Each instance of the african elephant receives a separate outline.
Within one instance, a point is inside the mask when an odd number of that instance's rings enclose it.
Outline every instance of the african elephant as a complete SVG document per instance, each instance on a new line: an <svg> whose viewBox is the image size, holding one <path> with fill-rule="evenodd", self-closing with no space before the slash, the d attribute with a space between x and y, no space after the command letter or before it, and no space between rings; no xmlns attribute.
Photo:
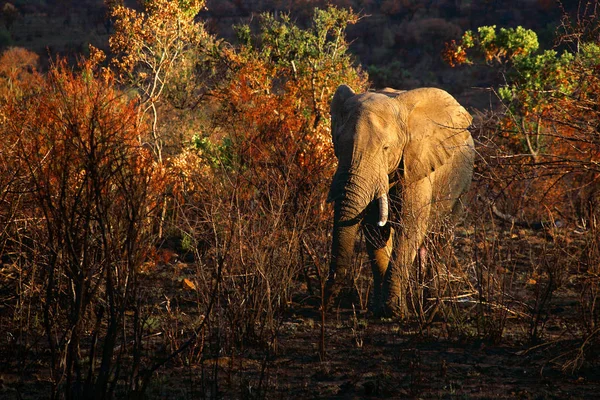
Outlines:
<svg viewBox="0 0 600 400"><path fill-rule="evenodd" d="M366 247L374 275L374 296L376 309L389 316L404 316L408 310L406 294L410 269L428 231L446 217L457 213L461 206L460 196L468 190L472 178L475 152L472 137L467 129L472 120L470 115L448 92L433 88L424 88L407 91L387 90L357 94L349 87L342 85L337 89L331 104L331 134L338 166L333 177L327 201L334 202L334 219L330 271L325 292L325 304L339 292L339 280L345 280L352 260L356 237L361 226L366 240ZM388 223L388 214L397 221ZM393 243L395 248L391 262Z"/></svg>

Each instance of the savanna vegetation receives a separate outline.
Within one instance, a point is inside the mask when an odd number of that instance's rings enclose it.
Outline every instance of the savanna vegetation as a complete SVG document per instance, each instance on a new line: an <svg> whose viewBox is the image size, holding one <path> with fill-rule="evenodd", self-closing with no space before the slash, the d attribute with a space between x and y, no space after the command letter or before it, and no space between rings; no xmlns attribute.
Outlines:
<svg viewBox="0 0 600 400"><path fill-rule="evenodd" d="M88 2L53 1L15 2L2 4L0 84L0 395L7 398L366 398L588 398L598 391L600 232L600 98L600 3L561 4L522 1L520 11L507 18L503 2L338 1L324 2L164 0ZM341 82L359 92L388 85L403 89L429 84L453 91L475 117L471 132L476 141L476 172L464 220L457 227L444 227L426 240L428 274L416 274L407 319L375 319L368 310L372 291L367 257L359 252L344 295L334 309L325 311L320 303L329 268L332 210L325 200L335 164L330 135L329 102ZM57 21L73 33L87 20L90 46L46 44L50 49L36 54L47 33L35 20ZM475 95L468 85L483 82L489 87ZM525 19L525 10L537 10L538 19Z"/></svg>

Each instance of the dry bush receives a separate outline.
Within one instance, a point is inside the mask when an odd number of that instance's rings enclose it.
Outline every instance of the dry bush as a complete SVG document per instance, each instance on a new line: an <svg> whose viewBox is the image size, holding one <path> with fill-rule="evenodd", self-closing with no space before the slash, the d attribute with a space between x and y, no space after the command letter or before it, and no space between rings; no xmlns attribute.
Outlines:
<svg viewBox="0 0 600 400"><path fill-rule="evenodd" d="M215 311L208 318L204 351L200 361L214 365L215 370L204 372L213 377L211 385L216 385L220 358L228 357L230 361L222 368L230 374L243 374L244 370L235 359L257 358L263 369L267 369L270 356L278 352L278 337L285 312L299 290L302 273L301 252L301 240L314 241L317 234L319 241L324 239L322 235L328 228L326 214L313 208L323 192L315 192L298 199L295 179L280 174L279 169L266 171L255 166L245 168L220 166L210 171L202 171L206 162L192 153L179 160L177 167L192 173L179 174L180 182L174 186L182 189L177 195L177 226L186 241L186 247L194 253L196 272L194 283L201 302L208 301L207 296L218 277L217 301ZM253 385L261 392L266 377L261 375ZM284 168L298 168L292 163ZM260 188L252 183L261 181Z"/></svg>
<svg viewBox="0 0 600 400"><path fill-rule="evenodd" d="M423 251L415 262L411 276L411 309L421 332L441 323L442 330L448 337L478 337L497 343L508 338L518 338L529 343L538 344L553 338L559 326L567 326L577 331L594 332L592 320L597 313L594 302L595 294L593 274L586 272L594 263L594 244L596 240L591 232L575 239L573 233L551 223L542 223L521 219L501 211L508 205L513 206L511 193L502 190L508 182L518 182L522 177L520 168L512 165L513 155L505 151L497 139L498 116L491 113L478 115L472 129L478 153L474 180L467 200L467 214L458 226L446 225L426 238ZM586 300L581 303L587 316L585 325L589 328L582 329L579 322L555 311L562 309L572 296L572 279L578 280L575 291L584 290Z"/></svg>
<svg viewBox="0 0 600 400"><path fill-rule="evenodd" d="M37 54L22 48L9 48L3 52L0 58L0 101L5 102L15 97L19 97L25 94L39 84L40 76L37 72L39 58Z"/></svg>
<svg viewBox="0 0 600 400"><path fill-rule="evenodd" d="M599 79L596 72L600 54L597 42L599 1L583 3L574 16L565 15L557 37L562 53L552 50L540 52L536 33L522 28L497 30L493 27L482 27L476 32L466 32L459 44L454 42L447 46L445 54L449 64L471 63L478 57L484 62L495 65L506 75L506 85L498 89L499 98L503 101L502 114L488 114L478 136L483 162L478 164L479 196L511 234L499 243L515 252L513 289L506 294L521 304L524 314L522 320L528 341L546 346L554 339L561 343L560 355L551 361L562 365L565 371L575 371L594 358L598 343L598 335L595 329L597 280L594 266L598 264L596 223L598 212L599 155L598 106ZM570 301L578 305L578 311L564 312Z"/></svg>
<svg viewBox="0 0 600 400"><path fill-rule="evenodd" d="M467 229L455 239L457 260L471 260L467 265L453 264L457 280L451 295L447 295L439 308L450 334L484 337L495 342L502 340L518 340L531 344L530 352L561 345L552 352L551 363L560 365L567 372L573 372L592 361L597 348L597 280L595 267L598 263L598 238L595 223L598 211L591 194L584 219L556 193L553 198L562 209L561 222L554 219L554 210L543 206L539 197L537 208L530 213L525 211L534 204L520 198L523 187L533 190L545 184L543 171L551 169L566 176L572 176L579 173L568 164L528 163L524 166L506 144L499 122L501 115L490 113L478 115L473 131L479 156L477 160L468 217L463 226ZM578 226L575 221L592 221ZM583 192L574 187L579 196ZM444 263L441 270L449 267Z"/></svg>
<svg viewBox="0 0 600 400"><path fill-rule="evenodd" d="M1 111L7 122L3 127L3 145L11 144L12 155L7 162L18 183L11 192L16 209L3 233L4 251L9 253L19 286L14 289L19 301L13 305L15 316L21 322L9 328L29 353L20 355L21 363L46 347L52 397L85 398L94 393L99 397L138 390L143 327L138 300L140 289L137 280L137 270L144 260L152 243L147 226L155 204L152 191L156 188L152 159L139 144L138 137L143 126L138 125L138 109L106 80L97 76L93 64L84 61L79 72L72 72L63 61L58 61L34 91L8 102ZM23 373L31 366L22 363Z"/></svg>
<svg viewBox="0 0 600 400"><path fill-rule="evenodd" d="M294 25L288 16L262 15L260 34L253 34L249 27L238 27L243 43L239 48L225 47L221 54L222 79L214 88L210 105L215 111L209 124L205 125L187 149L167 161L171 208L167 230L177 242L183 256L186 252L197 275L189 278L199 303L206 304L214 300L214 312L206 315L201 348L194 354L180 352L177 361L182 364L194 360L203 371L202 393L214 393L223 382L218 379L225 371L234 381L232 385L242 390L245 385L242 381L249 380L256 393L267 393L271 356L278 352L278 340L283 319L294 296L320 295L315 288L315 275L325 278L324 261L328 255L330 212L324 201L333 167L328 118L329 98L342 81L350 78L358 89L365 85L365 76L352 66L343 35L345 26L357 17L347 11L331 8L315 12L313 25L305 31ZM177 334L174 329L167 344L173 351L185 341L192 325L187 320ZM245 364L249 359L258 362L259 375L247 375Z"/></svg>

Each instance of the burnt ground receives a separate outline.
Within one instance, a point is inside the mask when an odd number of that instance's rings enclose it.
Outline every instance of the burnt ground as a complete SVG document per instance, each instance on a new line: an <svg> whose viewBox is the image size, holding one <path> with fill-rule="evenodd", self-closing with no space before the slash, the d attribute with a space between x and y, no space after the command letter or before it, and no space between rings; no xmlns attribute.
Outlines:
<svg viewBox="0 0 600 400"><path fill-rule="evenodd" d="M330 328L327 337L327 359L323 363L306 353L306 344L319 335L308 331L297 334L283 342L284 356L277 362L278 382L289 388L280 392L283 398L286 392L294 397L333 398L534 398L592 398L597 391L600 378L600 369L581 370L575 375L566 375L550 362L548 356L552 350L542 347L534 351L526 352L528 347L514 343L494 345L481 340L450 340L435 336L434 332L440 327L433 326L428 334L407 334L396 324L384 321L370 321L358 333L351 327Z"/></svg>
<svg viewBox="0 0 600 400"><path fill-rule="evenodd" d="M534 287L545 279L542 263L563 268L560 258L552 258L558 251L570 253L583 247L576 237L567 240L536 231L521 230L500 232L489 241L497 244L497 251L510 257L496 257L495 262L513 267L501 305L511 312L502 313L502 308L476 313L477 302L456 303L445 311L441 308L429 324L375 318L366 312L343 305L326 314L325 337L325 357L320 356L321 314L302 289L281 317L272 344L249 343L231 346L236 354L220 352L219 339L225 346L226 334L220 339L206 335L204 354L197 350L193 360L182 357L158 369L146 394L149 399L243 398L300 399L323 398L346 399L382 398L456 399L596 399L600 388L600 364L597 357L598 331L593 331L584 344L581 320L581 273L572 264L549 300L541 308L539 298L545 286ZM49 398L50 382L43 336L28 355L7 347L7 332L1 339L4 362L0 364L0 399ZM172 306L177 298L182 316L178 321L192 321L200 312L194 292L182 289L182 281L196 272L192 269L165 263L143 278L153 294L148 299L157 309L165 307L165 298L170 296ZM156 359L156 354L167 354L167 334L163 331L148 338L145 349L149 359ZM461 248L472 248L473 237L458 237L454 243L461 258ZM532 317L537 306L540 317L537 335L532 339ZM177 343L182 343L190 334L181 330ZM533 271L527 266L533 260L540 261ZM545 255L546 261L537 254L537 249Z"/></svg>
<svg viewBox="0 0 600 400"><path fill-rule="evenodd" d="M600 368L589 362L575 373L563 371L561 359L557 359L569 344L545 342L537 347L507 340L497 344L471 338L450 340L436 335L444 329L434 322L428 333L405 332L407 327L387 321L359 319L358 325L352 322L356 317L352 310L342 310L329 318L326 331L326 358L321 360L319 354L320 325L315 322L317 315L307 317L308 312L289 317L283 323L274 353L265 364L264 355L206 360L202 366L163 370L161 381L149 394L160 397L198 398L201 393L219 393L221 398L314 398L353 399L376 398L464 399L595 399L600 385ZM222 370L216 387L209 381L200 382L200 376L216 366Z"/></svg>
<svg viewBox="0 0 600 400"><path fill-rule="evenodd" d="M429 324L378 319L347 304L326 314L325 337L325 358L320 357L321 313L300 294L295 298L282 320L274 346L267 351L245 352L243 356L206 360L202 366L165 372L169 376L184 376L183 371L198 385L199 368L215 371L216 364L222 370L216 386L206 391L215 381L203 380L203 393L220 393L223 398L327 398L350 399L378 398L461 399L596 399L600 388L600 366L597 355L597 331L592 332L584 346L581 320L583 292L591 289L582 262L573 262L588 251L580 236L571 229L553 232L498 227L483 234L488 245L483 246L474 234L457 235L453 244L459 259L473 259L473 248L479 248L480 264L490 263L487 271L504 294L499 295L489 288L484 296L494 296L498 307L477 312L478 302L455 303L440 309ZM487 257L480 255L485 249ZM475 269L467 275L477 274Z"/></svg>

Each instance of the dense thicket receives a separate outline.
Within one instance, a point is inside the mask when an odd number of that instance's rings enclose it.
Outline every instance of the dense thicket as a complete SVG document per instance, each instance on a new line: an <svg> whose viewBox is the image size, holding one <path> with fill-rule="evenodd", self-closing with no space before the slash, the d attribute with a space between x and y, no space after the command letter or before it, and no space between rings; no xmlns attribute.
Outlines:
<svg viewBox="0 0 600 400"><path fill-rule="evenodd" d="M314 309L306 328L314 331L314 341L307 345L308 356L323 361L327 359L327 326L347 326L355 346L362 346L371 286L363 271L368 265L363 255L356 258L347 298L353 316L349 326L317 311L328 268L332 209L324 202L335 165L330 138L329 103L338 84L346 83L358 92L384 84L406 89L427 83L461 91L451 77L474 75L474 80L492 79L496 108L477 111L473 131L479 153L468 218L459 230L441 230L426 241L429 273L419 275L410 318L393 328L415 327L422 336L439 321L437 334L449 339L508 340L505 329L512 323L519 343L536 345L545 339L564 348L551 361L568 373L592 362L598 342L599 188L599 83L598 2L580 10L575 19L563 18L554 50L538 51L554 25L537 34L523 27L474 26L477 21L518 25L528 12L550 11L536 21L551 21L557 11L548 2L374 1L221 1L206 5L204 0L148 0L139 5L114 1L102 10L91 7L97 2L14 2L15 10L4 6L4 45L30 40L18 28L30 15L62 21L65 28L87 23L110 35L104 46L69 48L79 56L76 65L55 57L42 67L38 55L22 48L7 48L0 57L0 314L2 368L18 371L23 386L33 373L45 372L40 391L54 398L136 398L162 395L161 369L186 366L190 379L189 397L266 397L274 387L272 364L283 351L279 344L296 305ZM92 15L108 12L110 25L93 25ZM572 309L560 315L554 302L559 295ZM373 16L354 13L349 5ZM520 228L543 229L530 234Z"/></svg>

